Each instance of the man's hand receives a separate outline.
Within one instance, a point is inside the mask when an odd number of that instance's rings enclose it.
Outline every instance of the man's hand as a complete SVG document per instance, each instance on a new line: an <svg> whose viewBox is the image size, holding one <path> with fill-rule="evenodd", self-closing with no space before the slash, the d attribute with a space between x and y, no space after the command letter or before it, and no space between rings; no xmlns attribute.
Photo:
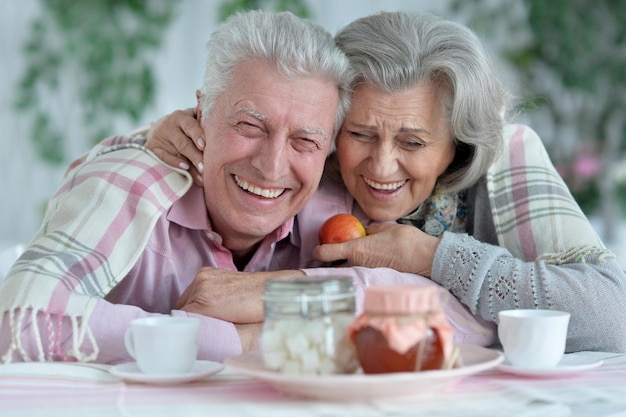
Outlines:
<svg viewBox="0 0 626 417"><path fill-rule="evenodd" d="M219 269L211 267L203 267L197 274L193 281L180 297L176 305L176 309L183 310L188 312L201 314L238 324L247 323L258 323L263 321L263 307L262 296L266 280L282 276L304 276L303 272L298 270L288 271L262 272L243 272Z"/></svg>
<svg viewBox="0 0 626 417"><path fill-rule="evenodd" d="M204 132L196 116L195 109L191 108L184 110L178 110L157 120L151 127L147 134L147 140L145 146L166 163L172 166L188 170L198 185L202 185L203 153L205 145Z"/></svg>
<svg viewBox="0 0 626 417"><path fill-rule="evenodd" d="M415 273L430 278L432 269L432 264L440 239L426 234L413 225L387 224L378 224L367 228L367 236L351 240L344 243L319 245L314 249L313 254L315 258L323 262L331 262L345 259L348 262L344 266L387 267L403 272Z"/></svg>
<svg viewBox="0 0 626 417"><path fill-rule="evenodd" d="M249 324L235 324L235 327L239 335L241 341L242 347L243 352L258 350L260 337L262 328L262 323L251 323Z"/></svg>

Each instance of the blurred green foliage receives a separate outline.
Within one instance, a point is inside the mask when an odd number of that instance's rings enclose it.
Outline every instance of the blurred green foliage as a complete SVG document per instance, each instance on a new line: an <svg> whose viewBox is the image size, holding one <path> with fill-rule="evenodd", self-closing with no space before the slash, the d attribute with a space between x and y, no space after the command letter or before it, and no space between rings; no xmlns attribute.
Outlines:
<svg viewBox="0 0 626 417"><path fill-rule="evenodd" d="M472 2L452 0L452 9L471 16L470 24L479 34L494 38L499 36L507 39L496 39L496 43L505 44L501 51L512 65L522 83L521 109L532 120L535 113L546 112L553 123L556 137L544 137L550 153L557 165L573 164L583 148L593 145L595 157L599 158L601 168L595 177L585 179L584 184L575 176L566 177L578 202L587 214L599 209L603 200L617 201L622 207L626 205L626 195L622 183L611 174L614 166L626 156L626 45L626 2L622 0L501 0L496 2L489 0L476 0ZM562 132L571 132L573 127L577 137L562 137ZM495 28L499 28L501 33L495 34ZM578 141L573 146L566 142ZM520 42L507 41L514 38Z"/></svg>
<svg viewBox="0 0 626 417"><path fill-rule="evenodd" d="M622 182L617 184L616 190L617 200L619 203L621 214L625 219L626 217L626 182Z"/></svg>
<svg viewBox="0 0 626 417"><path fill-rule="evenodd" d="M280 11L288 11L303 18L310 18L311 14L304 0L224 0L219 7L219 16L222 21L238 11L245 10L253 10L258 9Z"/></svg>
<svg viewBox="0 0 626 417"><path fill-rule="evenodd" d="M118 0L96 1L66 0L41 0L41 15L32 23L30 35L23 48L27 65L19 83L15 105L17 109L27 112L32 116L32 138L37 152L43 160L52 163L62 163L65 159L63 126L51 115L53 111L44 104L55 101L41 97L53 97L72 84L77 95L76 100L81 104L82 122L87 129L91 142L95 142L111 134L112 122L116 117L125 116L137 124L144 110L154 99L153 55L160 45L163 35L174 15L175 2L164 0Z"/></svg>
<svg viewBox="0 0 626 417"><path fill-rule="evenodd" d="M579 189L569 188L572 194L576 201L584 212L589 214L597 212L600 208L601 199L601 195L600 188L597 182L591 181L583 189Z"/></svg>
<svg viewBox="0 0 626 417"><path fill-rule="evenodd" d="M529 52L561 74L564 86L592 93L601 87L601 83L609 81L619 89L623 89L626 84L626 67L624 63L626 48L626 30L623 25L626 20L626 5L623 0L555 0L548 2L541 0L525 0L529 7L528 21L535 38L526 49L510 56L514 59L521 57L525 52Z"/></svg>
<svg viewBox="0 0 626 417"><path fill-rule="evenodd" d="M536 86L534 67L538 64L544 65L558 74L564 87L589 96L601 95L605 100L598 101L602 108L597 110L602 114L593 121L581 114L585 123L597 123L591 128L597 132L602 131L602 127L611 112L617 109L626 109L626 3L622 0L553 0L549 2L541 0L524 0L528 8L527 21L532 34L532 41L520 49L508 51L507 56L521 72L527 82ZM626 141L620 148L626 152Z"/></svg>
<svg viewBox="0 0 626 417"><path fill-rule="evenodd" d="M70 91L76 94L75 100L80 104L82 120L71 120L84 125L88 136L88 147L113 133L113 121L121 117L129 119L133 124L138 124L145 110L153 103L155 95L155 59L163 38L181 2L168 0L40 0L41 14L32 24L29 37L23 47L26 65L17 89L15 107L31 116L31 137L36 151L43 161L59 165L66 161L66 132L58 119L59 108L49 108L55 97ZM220 21L239 10L260 9L292 12L302 17L309 17L310 13L304 0L225 0L219 4Z"/></svg>

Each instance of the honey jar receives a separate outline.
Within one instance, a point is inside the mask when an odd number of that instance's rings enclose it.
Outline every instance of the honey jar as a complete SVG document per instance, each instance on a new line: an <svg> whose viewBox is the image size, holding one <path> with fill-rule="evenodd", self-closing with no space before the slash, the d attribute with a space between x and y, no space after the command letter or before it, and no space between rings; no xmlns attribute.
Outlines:
<svg viewBox="0 0 626 417"><path fill-rule="evenodd" d="M439 289L434 286L399 286L376 286L368 287L365 292L363 313L357 317L349 327L349 336L355 347L358 360L364 373L369 374L396 372L414 372L432 370L451 369L455 360L455 350L453 344L453 331L446 318L441 306Z"/></svg>

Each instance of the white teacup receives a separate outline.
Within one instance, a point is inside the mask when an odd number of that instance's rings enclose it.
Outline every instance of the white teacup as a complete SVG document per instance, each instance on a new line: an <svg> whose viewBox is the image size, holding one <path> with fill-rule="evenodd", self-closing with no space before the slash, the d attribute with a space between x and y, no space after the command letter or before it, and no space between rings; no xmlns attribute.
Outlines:
<svg viewBox="0 0 626 417"><path fill-rule="evenodd" d="M537 369L554 367L559 363L563 356L565 349L570 313L560 311L520 309L521 310L508 310L499 312L498 335L508 361L514 366Z"/></svg>
<svg viewBox="0 0 626 417"><path fill-rule="evenodd" d="M174 374L190 372L197 357L199 330L199 319L187 317L173 317L165 316L134 319L125 334L125 346L130 355L135 359L140 370L147 374Z"/></svg>

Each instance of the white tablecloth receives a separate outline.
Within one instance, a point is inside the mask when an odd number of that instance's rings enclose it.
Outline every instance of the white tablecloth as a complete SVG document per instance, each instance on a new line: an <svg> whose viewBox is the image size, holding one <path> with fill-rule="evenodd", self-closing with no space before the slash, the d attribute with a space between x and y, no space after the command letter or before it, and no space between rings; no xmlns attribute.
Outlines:
<svg viewBox="0 0 626 417"><path fill-rule="evenodd" d="M92 417L103 416L176 416L238 416L280 417L307 416L341 417L350 416L501 416L512 417L551 416L626 416L626 355L583 352L575 354L605 360L605 365L583 373L555 378L525 378L492 370L464 378L448 389L429 398L353 403L315 401L285 396L262 381L246 377L227 368L219 374L203 380L175 386L158 386L124 382L108 373L108 366L55 363L35 363L0 365L0 416Z"/></svg>

